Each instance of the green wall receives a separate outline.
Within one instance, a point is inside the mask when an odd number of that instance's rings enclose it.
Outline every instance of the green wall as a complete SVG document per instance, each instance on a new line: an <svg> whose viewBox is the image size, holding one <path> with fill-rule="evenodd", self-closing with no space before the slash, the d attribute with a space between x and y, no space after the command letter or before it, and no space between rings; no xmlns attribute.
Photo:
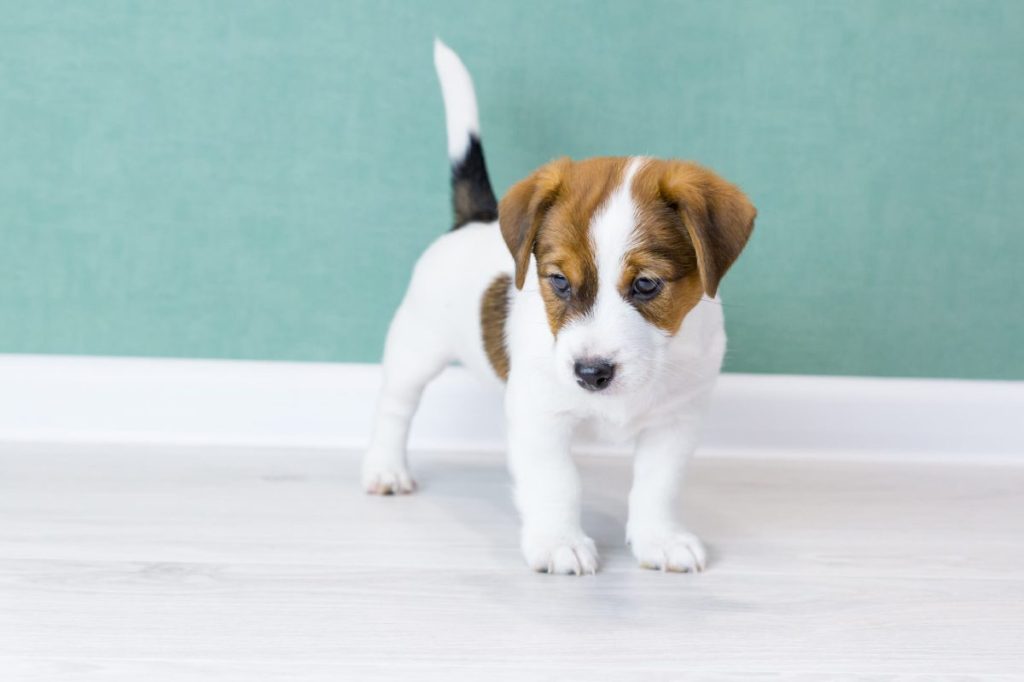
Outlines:
<svg viewBox="0 0 1024 682"><path fill-rule="evenodd" d="M646 154L697 159L742 185L760 209L755 238L723 288L731 337L728 369L738 371L1024 379L1024 1L732 1L668 2L518 0L514 2L130 1L0 2L0 352L359 361L378 360L384 331L418 253L449 224L443 109L431 62L431 39L438 33L460 52L477 80L487 155L498 192L554 155Z"/></svg>

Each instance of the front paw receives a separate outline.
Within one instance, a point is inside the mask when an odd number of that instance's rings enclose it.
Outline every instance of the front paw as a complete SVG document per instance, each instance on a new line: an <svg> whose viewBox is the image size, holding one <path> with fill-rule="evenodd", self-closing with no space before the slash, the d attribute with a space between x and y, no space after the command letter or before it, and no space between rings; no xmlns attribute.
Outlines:
<svg viewBox="0 0 1024 682"><path fill-rule="evenodd" d="M676 572L702 572L706 566L707 554L702 542L693 534L683 531L669 531L648 533L640 532L631 535L629 542L633 553L642 568Z"/></svg>
<svg viewBox="0 0 1024 682"><path fill-rule="evenodd" d="M598 556L594 541L581 531L560 534L523 532L522 550L527 563L534 571L556 574L591 575L596 573L598 566Z"/></svg>
<svg viewBox="0 0 1024 682"><path fill-rule="evenodd" d="M367 493L377 495L408 494L415 490L416 485L404 463L390 458L383 458L368 452L364 459L362 469L362 486Z"/></svg>

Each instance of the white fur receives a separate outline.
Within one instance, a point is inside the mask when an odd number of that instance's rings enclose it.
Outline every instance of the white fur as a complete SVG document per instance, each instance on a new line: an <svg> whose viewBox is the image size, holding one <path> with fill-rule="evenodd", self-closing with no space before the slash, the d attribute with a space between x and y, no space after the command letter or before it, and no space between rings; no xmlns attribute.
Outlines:
<svg viewBox="0 0 1024 682"><path fill-rule="evenodd" d="M441 87L445 109L449 158L454 161L462 159L470 142L470 134L478 136L480 132L476 97L471 76L458 55L439 39L434 40L434 61Z"/></svg>
<svg viewBox="0 0 1024 682"><path fill-rule="evenodd" d="M657 369L658 359L669 338L661 331L647 322L618 292L618 281L623 265L623 257L632 242L636 209L630 191L632 180L645 159L637 158L631 160L625 172L623 182L594 216L591 228L591 239L599 276L596 301L590 314L572 321L561 330L555 342L560 370L568 382L575 385L574 365L577 359L600 358L614 363L617 368L614 381L600 396L603 400L612 396L629 394L645 384Z"/></svg>
<svg viewBox="0 0 1024 682"><path fill-rule="evenodd" d="M643 158L632 159L622 184L594 216L591 231L598 269L598 295L591 313L551 336L533 259L522 290L511 289L506 338L512 369L505 389L509 466L515 481L515 499L522 518L521 548L529 566L543 572L585 574L597 571L597 549L580 524L580 479L569 453L573 434L580 428L595 429L613 438L635 440L635 476L629 499L628 542L641 565L671 571L702 571L707 557L700 541L678 522L678 496L687 459L697 445L704 415L726 346L720 303L705 299L689 312L677 334L669 336L649 323L616 291L623 256L635 234L636 211L629 185ZM363 463L363 486L375 493L410 492L413 487L404 452L409 424L425 385L448 364L457 360L499 387L481 344L480 306L483 293L496 276L513 272L513 264L496 223L469 225L440 237L420 258L405 297L390 327L384 354L384 385L378 406L372 441ZM572 371L575 360L587 356L609 357L617 363L616 376L608 390L592 393L578 386ZM438 42L435 52L443 86L456 63L462 92L473 93L468 74L453 53ZM455 110L446 89L450 140L454 117L462 130L476 115L475 99L470 111Z"/></svg>

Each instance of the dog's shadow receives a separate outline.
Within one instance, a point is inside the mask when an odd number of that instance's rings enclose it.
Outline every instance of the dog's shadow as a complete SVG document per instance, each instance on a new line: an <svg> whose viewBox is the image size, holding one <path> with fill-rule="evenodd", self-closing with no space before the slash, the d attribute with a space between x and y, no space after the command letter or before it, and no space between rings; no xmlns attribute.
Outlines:
<svg viewBox="0 0 1024 682"><path fill-rule="evenodd" d="M440 511L463 533L471 533L480 549L486 551L496 563L516 569L523 568L519 547L519 520L513 499L513 484L502 453L485 453L451 458L426 455L413 459L419 488L416 494L431 497L435 511ZM625 526L632 459L631 458L578 456L576 460L583 480L582 524L585 531L594 539L604 562L632 559L625 542Z"/></svg>

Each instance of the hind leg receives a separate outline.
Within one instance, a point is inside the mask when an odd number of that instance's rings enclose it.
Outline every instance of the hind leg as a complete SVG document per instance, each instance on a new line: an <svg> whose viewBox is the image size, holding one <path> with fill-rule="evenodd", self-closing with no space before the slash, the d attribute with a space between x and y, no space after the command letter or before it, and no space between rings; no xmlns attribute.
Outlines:
<svg viewBox="0 0 1024 682"><path fill-rule="evenodd" d="M403 305L396 314L388 333L383 360L383 380L375 415L370 445L363 458L362 471L362 484L367 493L384 495L411 493L416 486L408 470L406 449L409 427L426 385L443 370L450 360L446 345L410 307Z"/></svg>

